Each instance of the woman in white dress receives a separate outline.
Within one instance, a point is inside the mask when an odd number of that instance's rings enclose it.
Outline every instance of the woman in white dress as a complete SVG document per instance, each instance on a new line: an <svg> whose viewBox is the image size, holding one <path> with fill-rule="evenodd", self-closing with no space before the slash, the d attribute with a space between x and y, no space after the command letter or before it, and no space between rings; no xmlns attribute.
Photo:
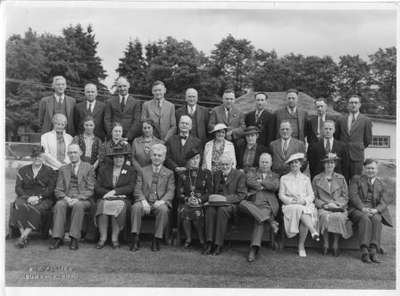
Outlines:
<svg viewBox="0 0 400 296"><path fill-rule="evenodd" d="M282 176L280 181L279 198L283 202L282 209L284 217L284 225L286 234L290 238L295 236L299 233L298 253L300 257L305 257L306 255L304 244L309 230L313 239L319 242L319 235L317 229L317 210L313 202L314 200L314 195L310 179L299 170L305 157L303 153L296 153L291 155L286 162L290 167L290 172L287 174Z"/></svg>

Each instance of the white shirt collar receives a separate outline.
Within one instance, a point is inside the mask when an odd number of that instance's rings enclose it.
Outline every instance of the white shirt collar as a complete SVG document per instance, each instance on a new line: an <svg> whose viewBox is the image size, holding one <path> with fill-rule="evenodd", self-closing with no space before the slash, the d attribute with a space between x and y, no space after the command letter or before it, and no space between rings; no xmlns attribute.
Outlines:
<svg viewBox="0 0 400 296"><path fill-rule="evenodd" d="M161 169L162 165L157 166L153 165L152 164L153 172L159 173Z"/></svg>
<svg viewBox="0 0 400 296"><path fill-rule="evenodd" d="M357 119L360 113L359 111L356 113L351 113L349 114L349 118L352 118L353 114L354 114L355 119Z"/></svg>
<svg viewBox="0 0 400 296"><path fill-rule="evenodd" d="M297 110L297 106L292 109L291 110L288 106L286 107L289 114L291 114L291 112L294 112L294 114Z"/></svg>
<svg viewBox="0 0 400 296"><path fill-rule="evenodd" d="M188 113L192 110L193 114L196 110L197 104L196 104L192 106L187 105L187 109Z"/></svg>
<svg viewBox="0 0 400 296"><path fill-rule="evenodd" d="M61 95L54 94L55 97L57 101L58 101L60 98L62 103L65 97L65 94L61 94Z"/></svg>

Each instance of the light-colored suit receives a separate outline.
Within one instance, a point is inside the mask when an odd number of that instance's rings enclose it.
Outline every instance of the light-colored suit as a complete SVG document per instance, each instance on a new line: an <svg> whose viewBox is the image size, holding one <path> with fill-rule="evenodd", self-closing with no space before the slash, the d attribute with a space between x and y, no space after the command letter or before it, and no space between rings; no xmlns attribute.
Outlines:
<svg viewBox="0 0 400 296"><path fill-rule="evenodd" d="M210 140L212 141L207 142L204 149L203 156L203 161L202 168L205 169L212 170L212 153L214 144L214 140ZM222 153L230 155L233 161L232 168L236 168L237 163L234 145L230 141L226 140L225 141L224 152Z"/></svg>
<svg viewBox="0 0 400 296"><path fill-rule="evenodd" d="M150 119L154 121L155 127L154 136L166 142L176 131L176 127L175 106L170 102L164 99L160 109L158 105L158 101L154 99L153 100L144 102L142 109L142 120L146 119Z"/></svg>
<svg viewBox="0 0 400 296"><path fill-rule="evenodd" d="M56 101L55 95L51 95L53 96L44 97L40 100L39 105L39 123L41 127L41 133L43 134L52 130L53 128L52 122L52 118L54 114L55 106L55 99ZM67 123L66 131L68 134L75 135L74 116L74 107L77 101L73 98L68 96L64 96L65 103L66 107L66 111Z"/></svg>
<svg viewBox="0 0 400 296"><path fill-rule="evenodd" d="M245 122L245 116L243 112L242 112L234 106L232 108L230 112L230 118L226 118L225 108L222 104L221 106L214 107L211 112L208 125L209 131L213 130L214 126L219 123L224 123L228 127L228 131L232 129L232 135L234 141L242 137L244 128L246 127Z"/></svg>
<svg viewBox="0 0 400 296"><path fill-rule="evenodd" d="M65 154L64 163L57 160L57 137L56 133L53 129L52 131L46 133L41 136L41 146L43 146L45 153L45 163L55 170L57 170L65 164L67 164L70 162L69 158L67 154L68 145L72 144L73 139L74 138L70 135L64 132Z"/></svg>

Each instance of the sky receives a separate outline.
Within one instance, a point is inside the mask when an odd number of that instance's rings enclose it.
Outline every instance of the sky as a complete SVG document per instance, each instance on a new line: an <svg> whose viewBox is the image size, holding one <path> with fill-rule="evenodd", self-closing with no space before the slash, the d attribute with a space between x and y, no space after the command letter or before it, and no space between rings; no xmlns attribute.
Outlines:
<svg viewBox="0 0 400 296"><path fill-rule="evenodd" d="M89 7L76 7L61 3L42 5L8 5L5 10L6 20L6 37L15 34L23 34L30 27L38 33L61 34L62 28L80 23L84 26L92 24L98 43L98 52L108 76L105 81L106 85L110 85L117 75L115 70L129 41L138 38L143 44L170 36L180 40L190 40L197 49L209 54L220 40L230 34L237 38L247 38L257 48L269 51L273 49L281 56L292 52L298 54L323 56L328 55L337 60L339 56L347 54L358 54L365 59L380 48L384 48L396 45L396 11L392 9L344 9L343 5L341 10L333 9L304 10L294 9L285 10L277 9L220 9L151 9L133 7L120 3L106 7L93 6Z"/></svg>

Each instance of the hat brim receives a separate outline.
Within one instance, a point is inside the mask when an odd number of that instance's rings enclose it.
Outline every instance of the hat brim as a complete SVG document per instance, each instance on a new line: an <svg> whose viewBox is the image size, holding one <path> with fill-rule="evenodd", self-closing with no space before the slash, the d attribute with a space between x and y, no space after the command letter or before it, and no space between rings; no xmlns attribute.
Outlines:
<svg viewBox="0 0 400 296"><path fill-rule="evenodd" d="M122 152L124 153L120 152L122 153L112 153L105 155L108 157L124 156L130 155L129 154L129 152Z"/></svg>
<svg viewBox="0 0 400 296"><path fill-rule="evenodd" d="M304 157L300 158L301 157L297 158L289 159L284 163L289 164L294 161L296 160L303 161L304 161Z"/></svg>
<svg viewBox="0 0 400 296"><path fill-rule="evenodd" d="M324 163L325 162L333 161L337 161L340 160L340 157L337 157L333 158L325 158L320 161Z"/></svg>

